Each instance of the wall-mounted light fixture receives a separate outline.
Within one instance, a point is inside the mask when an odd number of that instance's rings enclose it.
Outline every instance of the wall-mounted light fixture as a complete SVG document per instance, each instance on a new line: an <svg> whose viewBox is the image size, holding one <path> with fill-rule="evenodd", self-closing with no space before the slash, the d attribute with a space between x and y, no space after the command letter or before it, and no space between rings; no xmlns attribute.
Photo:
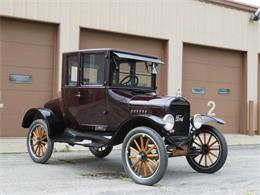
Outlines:
<svg viewBox="0 0 260 195"><path fill-rule="evenodd" d="M250 19L256 21L258 21L260 18L260 8L258 8L256 12L252 15Z"/></svg>

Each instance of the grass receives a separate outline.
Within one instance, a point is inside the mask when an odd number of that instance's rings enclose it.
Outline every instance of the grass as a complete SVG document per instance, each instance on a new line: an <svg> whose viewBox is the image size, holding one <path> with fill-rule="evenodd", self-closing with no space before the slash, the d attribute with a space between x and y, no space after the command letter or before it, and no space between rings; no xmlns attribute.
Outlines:
<svg viewBox="0 0 260 195"><path fill-rule="evenodd" d="M87 177L92 177L96 176L96 175L92 173L88 173L82 172L81 171L80 176Z"/></svg>

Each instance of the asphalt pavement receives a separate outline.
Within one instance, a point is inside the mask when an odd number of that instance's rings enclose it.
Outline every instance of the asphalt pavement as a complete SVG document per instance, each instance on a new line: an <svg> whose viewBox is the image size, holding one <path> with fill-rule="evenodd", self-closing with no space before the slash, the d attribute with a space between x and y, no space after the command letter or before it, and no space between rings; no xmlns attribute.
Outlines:
<svg viewBox="0 0 260 195"><path fill-rule="evenodd" d="M97 194L102 195L123 195L132 194L153 195L153 194L196 195L260 195L260 145L252 145L250 146L230 146L228 157L226 164L219 172L212 174L204 174L198 173L190 168L184 157L170 158L168 168L166 173L162 180L157 184L153 186L144 186L133 183L125 174L121 163L120 150L115 150L107 157L103 159L98 159L91 155L90 151L66 152L54 152L48 164L37 164L31 161L27 153L5 154L0 154L0 194L3 195L15 194L20 195L50 194L61 195L78 195L82 194L87 195Z"/></svg>

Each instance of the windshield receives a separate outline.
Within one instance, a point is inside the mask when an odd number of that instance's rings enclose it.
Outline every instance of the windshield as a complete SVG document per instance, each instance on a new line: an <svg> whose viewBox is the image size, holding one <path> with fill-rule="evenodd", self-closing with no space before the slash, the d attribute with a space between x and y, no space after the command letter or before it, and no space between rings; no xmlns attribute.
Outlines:
<svg viewBox="0 0 260 195"><path fill-rule="evenodd" d="M156 68L157 65L155 63L140 61L129 59L122 59L118 58L120 59L113 59L111 63L110 75L110 79L112 86L122 87L135 88L144 89L148 89L155 90Z"/></svg>

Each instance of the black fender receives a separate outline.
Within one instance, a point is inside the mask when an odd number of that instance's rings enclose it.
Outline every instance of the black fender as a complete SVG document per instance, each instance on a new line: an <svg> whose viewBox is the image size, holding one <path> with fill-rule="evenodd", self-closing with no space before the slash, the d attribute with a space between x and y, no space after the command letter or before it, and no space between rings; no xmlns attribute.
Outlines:
<svg viewBox="0 0 260 195"><path fill-rule="evenodd" d="M164 128L164 127L166 124L166 122L161 118L157 116L153 115L136 115L138 116L133 116L129 118L120 125L115 132L111 140L110 144L114 145L121 144L128 133L129 132L136 127L141 126L146 126L151 128L158 132L161 136L163 136L165 131Z"/></svg>
<svg viewBox="0 0 260 195"><path fill-rule="evenodd" d="M225 121L223 119L211 116L205 115L201 115L201 117L204 125L205 124L206 124L210 122L216 122L214 123L223 124L221 125L225 124Z"/></svg>
<svg viewBox="0 0 260 195"><path fill-rule="evenodd" d="M211 116L205 115L199 115L202 121L202 125L206 124L210 122L214 122L219 124L223 124L221 125L225 124L225 121L223 119ZM194 115L191 120L191 126L193 122L193 118L197 115Z"/></svg>
<svg viewBox="0 0 260 195"><path fill-rule="evenodd" d="M31 124L34 120L41 119L45 120L47 124L48 128L48 136L51 138L55 138L60 136L63 131L65 126L63 122L52 112L52 110L45 108L33 108L29 110L28 110L24 116L22 123L22 127L25 128L29 128Z"/></svg>

